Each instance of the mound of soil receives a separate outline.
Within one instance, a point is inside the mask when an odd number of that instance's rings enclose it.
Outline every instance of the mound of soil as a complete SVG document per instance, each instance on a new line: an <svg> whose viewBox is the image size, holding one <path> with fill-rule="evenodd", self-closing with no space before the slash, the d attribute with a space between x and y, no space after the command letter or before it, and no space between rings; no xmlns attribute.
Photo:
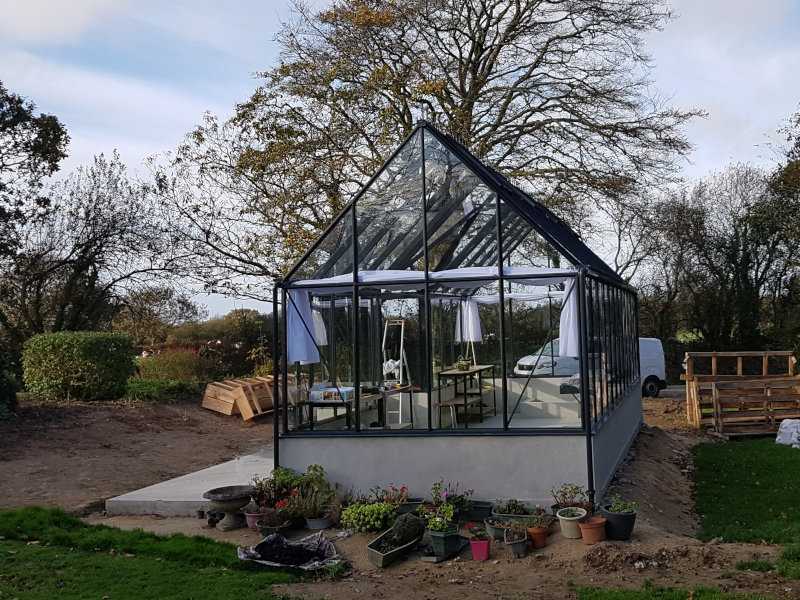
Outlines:
<svg viewBox="0 0 800 600"><path fill-rule="evenodd" d="M692 445L715 441L686 425L682 387L662 391L662 397L644 400L645 426L636 440L609 491L639 502L636 527L630 542L603 542L594 546L562 538L556 527L545 548L533 551L524 559L514 559L502 542L493 541L490 561L474 562L468 548L456 559L431 564L412 555L381 570L368 561L365 546L378 534L350 534L329 530L336 548L353 566L341 582L323 580L275 587L275 593L304 598L376 598L406 600L410 597L443 600L515 598L575 598L574 586L597 586L605 588L641 588L646 582L675 587L713 585L729 591L760 593L776 598L800 597L800 583L770 574L736 571L735 563L745 560L775 560L782 548L768 545L703 543L694 538L698 522L692 510ZM164 533L202 534L248 547L260 542L259 534L244 528L225 533L209 527L201 520L183 517L107 517L101 512L104 499L272 446L272 426L270 416L248 422L202 409L197 401L165 406L125 406L88 403L42 404L24 401L16 418L0 424L0 467L4 475L0 503L0 510L28 505L59 506L92 522Z"/></svg>

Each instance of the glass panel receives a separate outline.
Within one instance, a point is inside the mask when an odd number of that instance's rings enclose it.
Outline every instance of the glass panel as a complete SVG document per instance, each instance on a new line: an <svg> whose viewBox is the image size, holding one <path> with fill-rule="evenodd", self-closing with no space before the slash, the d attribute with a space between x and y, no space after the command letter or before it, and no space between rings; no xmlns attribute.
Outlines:
<svg viewBox="0 0 800 600"><path fill-rule="evenodd" d="M328 233L300 266L291 280L301 280L325 278L352 272L353 259L352 236L353 238L352 212L348 211Z"/></svg>
<svg viewBox="0 0 800 600"><path fill-rule="evenodd" d="M431 298L432 342L434 358L434 395L432 399L433 429L466 428L502 428L501 396L498 387L500 381L499 308L496 299L496 284L476 289L475 296L436 295Z"/></svg>
<svg viewBox="0 0 800 600"><path fill-rule="evenodd" d="M508 428L581 428L581 409L579 385L570 379L581 370L578 356L559 357L560 335L559 323L563 305L563 297L539 297L548 294L548 288L513 284L506 295L505 308L506 340L506 358L514 362L508 366L507 395Z"/></svg>
<svg viewBox="0 0 800 600"><path fill-rule="evenodd" d="M490 266L497 265L496 196L473 172L441 145L435 137L427 133L425 139L427 223L430 270L434 271L473 266Z"/></svg>
<svg viewBox="0 0 800 600"><path fill-rule="evenodd" d="M320 362L311 364L289 364L289 381L296 393L290 393L290 410L289 423L290 429L305 430L334 430L353 429L355 425L355 407L353 355L354 348L352 332L354 313L352 305L352 296L348 294L334 295L315 295L312 301L312 312L313 322L310 326L314 333L320 356Z"/></svg>
<svg viewBox="0 0 800 600"><path fill-rule="evenodd" d="M561 267L560 257L545 241L525 219L520 217L516 211L502 200L500 204L503 253L504 266L513 266Z"/></svg>
<svg viewBox="0 0 800 600"><path fill-rule="evenodd" d="M417 132L401 150L356 202L356 217L359 228L358 240L359 270L396 270L423 269L423 259L421 132Z"/></svg>

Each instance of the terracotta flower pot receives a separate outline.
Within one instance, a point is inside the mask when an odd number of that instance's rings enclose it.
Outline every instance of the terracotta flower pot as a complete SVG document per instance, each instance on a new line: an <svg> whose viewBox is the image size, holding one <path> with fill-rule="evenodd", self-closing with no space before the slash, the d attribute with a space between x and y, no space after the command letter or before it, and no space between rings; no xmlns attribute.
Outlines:
<svg viewBox="0 0 800 600"><path fill-rule="evenodd" d="M592 517L583 522L579 522L579 525L584 542L584 543L589 545L597 543L606 539L605 531L606 519L602 517Z"/></svg>
<svg viewBox="0 0 800 600"><path fill-rule="evenodd" d="M531 527L527 528L528 534L533 544L534 548L542 548L546 546L548 534L549 534L549 526L541 526L539 527Z"/></svg>

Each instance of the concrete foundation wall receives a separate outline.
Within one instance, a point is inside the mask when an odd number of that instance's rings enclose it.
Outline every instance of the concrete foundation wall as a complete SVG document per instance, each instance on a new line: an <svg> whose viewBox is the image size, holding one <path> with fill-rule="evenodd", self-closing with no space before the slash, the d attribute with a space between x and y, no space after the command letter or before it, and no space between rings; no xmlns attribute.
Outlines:
<svg viewBox="0 0 800 600"><path fill-rule="evenodd" d="M412 496L425 496L433 483L443 478L445 483L458 484L460 489L475 488L475 500L491 500L515 498L531 503L549 507L552 502L550 490L566 481L586 485L587 480L585 436L513 436L485 435L481 436L413 436L403 437L281 438L280 443L280 464L302 472L310 463L324 466L328 480L339 482L344 487L367 492L374 484L386 487L391 483L407 485Z"/></svg>
<svg viewBox="0 0 800 600"><path fill-rule="evenodd" d="M594 478L598 501L609 484L617 468L625 456L631 444L640 431L643 420L641 390L640 385L636 384L631 387L628 397L620 404L616 408L612 416L593 437L593 452Z"/></svg>

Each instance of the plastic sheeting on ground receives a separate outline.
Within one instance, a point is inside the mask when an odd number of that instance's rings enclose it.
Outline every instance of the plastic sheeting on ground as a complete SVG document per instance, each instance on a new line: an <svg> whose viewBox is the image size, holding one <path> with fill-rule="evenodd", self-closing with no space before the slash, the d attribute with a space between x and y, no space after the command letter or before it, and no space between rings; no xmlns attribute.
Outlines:
<svg viewBox="0 0 800 600"><path fill-rule="evenodd" d="M297 540L290 540L277 533L269 535L256 545L249 549L238 548L238 556L240 560L252 561L268 566L297 568L308 571L320 569L343 561L332 544L321 531Z"/></svg>
<svg viewBox="0 0 800 600"><path fill-rule="evenodd" d="M776 439L776 443L792 446L794 448L800 448L800 420L796 419L786 419L781 422L779 428Z"/></svg>

